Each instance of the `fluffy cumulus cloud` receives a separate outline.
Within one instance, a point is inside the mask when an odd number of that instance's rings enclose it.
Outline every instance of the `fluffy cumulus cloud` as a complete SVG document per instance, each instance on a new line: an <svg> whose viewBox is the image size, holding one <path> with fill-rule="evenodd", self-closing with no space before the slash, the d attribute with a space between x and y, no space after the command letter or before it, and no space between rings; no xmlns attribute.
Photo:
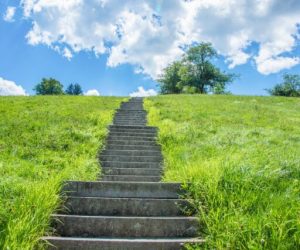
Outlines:
<svg viewBox="0 0 300 250"><path fill-rule="evenodd" d="M95 89L91 89L93 90L89 90L83 94L86 96L100 96L100 93Z"/></svg>
<svg viewBox="0 0 300 250"><path fill-rule="evenodd" d="M186 46L202 41L211 42L218 52L224 56L230 69L253 60L259 73L266 74L274 73L293 66L300 62L300 57L291 55L297 44L299 38L300 8L300 0L294 0L285 1L279 0L175 0L165 1L159 0L147 1L125 0L121 5L119 0L70 0L66 1L56 0L22 0L21 5L23 9L24 16L32 20L32 27L27 36L28 42L33 45L42 44L48 45L70 60L79 51L92 51L97 55L108 54L108 66L114 67L121 64L129 63L135 66L136 72L143 73L155 78L160 74L161 70L174 60L180 58ZM249 49L254 43L257 51Z"/></svg>
<svg viewBox="0 0 300 250"><path fill-rule="evenodd" d="M298 57L286 57L276 56L278 57L274 57L268 58L259 63L258 64L258 69L259 71L264 73L265 74L269 74L278 72L284 69L288 69L300 63L300 58ZM258 60L260 60L259 57Z"/></svg>
<svg viewBox="0 0 300 250"><path fill-rule="evenodd" d="M12 81L6 80L0 77L0 96L23 96L27 95L25 91L22 87L23 86L18 85L14 82Z"/></svg>
<svg viewBox="0 0 300 250"><path fill-rule="evenodd" d="M143 97L156 96L157 94L157 92L153 89L146 90L141 86L137 88L139 89L138 90L130 94L131 97Z"/></svg>
<svg viewBox="0 0 300 250"><path fill-rule="evenodd" d="M6 11L3 17L4 21L9 22L13 22L14 20L15 13L16 11L16 7L8 6L10 7L7 7Z"/></svg>

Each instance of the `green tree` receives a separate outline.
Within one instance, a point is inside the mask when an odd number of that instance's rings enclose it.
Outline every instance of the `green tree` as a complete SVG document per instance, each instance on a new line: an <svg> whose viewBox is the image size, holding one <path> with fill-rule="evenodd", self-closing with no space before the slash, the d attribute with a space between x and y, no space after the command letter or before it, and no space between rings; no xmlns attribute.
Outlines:
<svg viewBox="0 0 300 250"><path fill-rule="evenodd" d="M206 93L210 92L219 94L222 93L226 93L225 89L227 84L233 81L236 76L233 74L226 74L212 64L211 60L217 57L217 53L210 43L200 43L199 45L189 48L187 52L184 55L181 61L177 61L165 68L163 73L158 81L160 82L161 89L161 93L165 94L168 93L176 93L189 92Z"/></svg>
<svg viewBox="0 0 300 250"><path fill-rule="evenodd" d="M231 74L227 74L223 72L211 63L211 60L217 57L217 53L210 43L202 43L198 45L190 48L184 56L183 61L187 68L188 77L182 77L187 79L187 82L184 84L196 87L199 93L206 93L214 90L216 86L222 86L224 91L227 84L233 81L235 75Z"/></svg>
<svg viewBox="0 0 300 250"><path fill-rule="evenodd" d="M35 90L37 95L60 95L64 94L63 87L63 85L58 81L52 78L43 78L41 82L35 86L34 90Z"/></svg>
<svg viewBox="0 0 300 250"><path fill-rule="evenodd" d="M158 80L159 83L160 81L161 87L161 93L163 94L180 93L182 89L180 85L181 79L180 73L180 69L183 67L182 62L178 61L175 61L166 68L165 68L163 73Z"/></svg>
<svg viewBox="0 0 300 250"><path fill-rule="evenodd" d="M77 83L73 84L70 84L67 88L65 92L67 93L65 94L72 95L82 95L83 93L81 86Z"/></svg>
<svg viewBox="0 0 300 250"><path fill-rule="evenodd" d="M272 89L267 89L268 92L272 95L277 96L296 97L300 97L300 75L294 74L284 74L283 77L283 82L275 85Z"/></svg>

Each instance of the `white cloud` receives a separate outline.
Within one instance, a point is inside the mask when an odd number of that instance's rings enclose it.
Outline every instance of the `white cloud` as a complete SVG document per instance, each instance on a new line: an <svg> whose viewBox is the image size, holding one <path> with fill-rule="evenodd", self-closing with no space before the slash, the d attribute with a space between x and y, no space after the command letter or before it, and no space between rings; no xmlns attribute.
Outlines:
<svg viewBox="0 0 300 250"><path fill-rule="evenodd" d="M288 69L300 63L300 58L298 57L292 57L294 58L286 57L282 57L278 56L278 57L271 58L267 58L267 59L260 62L257 59L258 63L258 71L263 74L267 75L269 74L278 72L284 69Z"/></svg>
<svg viewBox="0 0 300 250"><path fill-rule="evenodd" d="M68 48L64 48L63 52L63 56L67 58L69 60L73 57L72 53Z"/></svg>
<svg viewBox="0 0 300 250"><path fill-rule="evenodd" d="M59 52L69 59L76 53L80 51L92 51L97 55L107 53L109 57L107 62L108 66L114 67L121 64L128 63L136 66L136 72L141 72L155 78L168 63L179 58L183 52L182 48L200 41L209 41L224 56L230 68L246 63L250 60L254 60L257 66L258 71L264 74L274 73L299 63L300 58L290 55L297 44L299 37L298 27L300 20L300 0L291 0L287 2L280 0L182 0L163 1L129 0L120 2L119 0L70 0L66 1L56 0L22 0L21 3L24 9L24 16L32 19L33 25L27 36L28 42L33 45L44 44L53 48L60 46ZM257 45L257 51L253 52L248 49L251 44Z"/></svg>
<svg viewBox="0 0 300 250"><path fill-rule="evenodd" d="M86 96L100 96L100 93L95 89L91 89L93 90L89 90L85 93L83 94Z"/></svg>
<svg viewBox="0 0 300 250"><path fill-rule="evenodd" d="M150 89L146 90L141 86L139 86L137 91L130 94L131 97L143 97L156 96L157 94L157 93L154 89Z"/></svg>
<svg viewBox="0 0 300 250"><path fill-rule="evenodd" d="M9 22L13 22L14 20L15 13L16 11L16 7L8 6L10 7L7 7L6 11L3 17L4 21Z"/></svg>
<svg viewBox="0 0 300 250"><path fill-rule="evenodd" d="M0 96L23 96L27 95L25 91L22 86L18 85L14 82L12 81L6 80L0 77Z"/></svg>

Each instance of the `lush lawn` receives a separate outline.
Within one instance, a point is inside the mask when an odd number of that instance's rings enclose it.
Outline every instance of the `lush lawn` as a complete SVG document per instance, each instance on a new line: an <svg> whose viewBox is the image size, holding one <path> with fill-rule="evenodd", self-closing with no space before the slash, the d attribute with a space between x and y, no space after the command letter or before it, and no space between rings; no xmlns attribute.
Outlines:
<svg viewBox="0 0 300 250"><path fill-rule="evenodd" d="M148 118L150 124L160 128L159 140L162 145L165 162L165 181L191 182L188 188L198 210L202 226L201 232L207 239L207 249L300 249L300 99L290 98L219 96L183 95L179 96L170 95L146 99L145 107L150 111Z"/></svg>
<svg viewBox="0 0 300 250"><path fill-rule="evenodd" d="M59 204L58 193L63 180L95 180L100 171L97 159L97 152L102 145L107 132L106 128L111 121L114 111L119 105L122 98L104 97L51 97L0 97L0 249L30 249L42 247L37 243L40 236L45 235L49 227L49 217Z"/></svg>

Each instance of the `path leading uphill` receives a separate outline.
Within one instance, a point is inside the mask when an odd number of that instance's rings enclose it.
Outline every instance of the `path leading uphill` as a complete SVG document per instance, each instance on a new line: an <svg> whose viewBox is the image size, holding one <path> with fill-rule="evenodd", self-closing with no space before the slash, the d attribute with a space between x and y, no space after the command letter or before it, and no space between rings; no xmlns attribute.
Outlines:
<svg viewBox="0 0 300 250"><path fill-rule="evenodd" d="M54 245L53 249L107 249L111 250L126 249L130 250L135 249L151 250L160 249L182 249L183 243L201 243L200 239L195 238L198 232L198 223L197 218L184 216L182 208L189 206L188 202L179 198L183 192L180 183L164 183L160 182L162 171L162 156L160 146L156 144L157 128L146 126L146 112L143 108L143 100L139 98L133 98L129 101L121 104L120 109L116 112L113 125L109 126L109 133L105 150L101 152L100 159L103 173L101 181L93 182L69 181L64 189L69 195L65 205L68 210L67 214L57 214L53 215L55 223L55 232L57 236L44 238Z"/></svg>

